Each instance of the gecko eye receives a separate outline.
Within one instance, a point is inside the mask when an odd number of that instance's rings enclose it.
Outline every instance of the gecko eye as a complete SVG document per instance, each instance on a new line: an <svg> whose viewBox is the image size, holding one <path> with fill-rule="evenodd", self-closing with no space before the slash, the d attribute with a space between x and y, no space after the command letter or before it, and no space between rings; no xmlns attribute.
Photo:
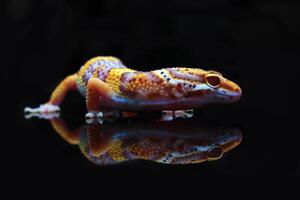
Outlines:
<svg viewBox="0 0 300 200"><path fill-rule="evenodd" d="M208 160L214 160L218 159L222 157L222 148L219 146L215 146L211 148L210 148L207 153L207 156Z"/></svg>
<svg viewBox="0 0 300 200"><path fill-rule="evenodd" d="M214 74L208 74L210 75L206 75L205 79L207 84L211 87L214 88L218 88L221 84L221 79L220 75Z"/></svg>

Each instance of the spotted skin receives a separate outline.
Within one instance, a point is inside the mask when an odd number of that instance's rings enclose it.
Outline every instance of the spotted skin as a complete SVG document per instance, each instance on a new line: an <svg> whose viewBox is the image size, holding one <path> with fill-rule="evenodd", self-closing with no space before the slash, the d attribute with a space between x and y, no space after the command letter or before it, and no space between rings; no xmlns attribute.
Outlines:
<svg viewBox="0 0 300 200"><path fill-rule="evenodd" d="M60 83L53 93L48 103L43 105L43 110L27 108L27 111L46 112L50 112L53 110L59 110L59 106L63 100L68 90L74 89L80 92L86 99L88 112L98 112L102 109L111 109L133 111L181 110L198 108L208 104L219 103L229 103L238 101L241 96L241 90L239 86L231 81L225 78L218 72L192 68L179 67L165 68L147 72L137 71L126 67L118 58L112 57L95 57L85 63L76 74L70 76Z"/></svg>
<svg viewBox="0 0 300 200"><path fill-rule="evenodd" d="M64 140L73 145L78 145L82 153L87 159L96 164L105 165L118 164L134 160L145 160L165 164L193 164L220 159L224 154L238 146L241 143L243 136L240 130L234 127L214 126L209 126L204 122L200 123L195 120L176 120L171 123L159 121L145 121L137 119L130 121L130 125L126 120L120 120L110 123L99 124L95 123L73 129L69 128L62 118L52 118L50 121L54 129Z"/></svg>

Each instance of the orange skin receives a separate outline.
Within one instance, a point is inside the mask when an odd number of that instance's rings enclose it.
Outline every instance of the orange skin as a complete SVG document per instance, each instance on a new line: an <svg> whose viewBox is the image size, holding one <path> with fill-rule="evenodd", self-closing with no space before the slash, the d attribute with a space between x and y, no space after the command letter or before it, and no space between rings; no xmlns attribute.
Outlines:
<svg viewBox="0 0 300 200"><path fill-rule="evenodd" d="M59 111L59 106L62 102L66 94L70 90L78 90L86 99L86 105L89 113L97 113L104 109L110 109L126 111L149 111L172 110L182 110L198 108L208 104L221 103L230 103L238 101L241 97L242 92L239 86L231 81L223 77L220 73L213 71L206 71L201 69L177 67L178 68L167 68L146 72L135 71L126 67L119 59L112 57L95 57L84 64L78 72L64 79L53 92L49 102L36 109L26 108L25 111L42 113L47 112Z"/></svg>
<svg viewBox="0 0 300 200"><path fill-rule="evenodd" d="M69 143L73 145L78 145L82 153L87 159L96 164L104 165L111 164L118 164L127 161L139 159L151 161L166 164L192 164L216 160L221 158L223 154L237 147L241 142L243 137L241 131L236 128L230 127L215 127L199 125L199 122L191 120L176 120L172 122L152 121L135 120L131 121L130 125L124 120L119 120L112 123L105 123L101 125L97 124L92 124L71 130L61 118L55 118L51 120L52 126L61 137ZM186 127L189 127L188 131Z"/></svg>

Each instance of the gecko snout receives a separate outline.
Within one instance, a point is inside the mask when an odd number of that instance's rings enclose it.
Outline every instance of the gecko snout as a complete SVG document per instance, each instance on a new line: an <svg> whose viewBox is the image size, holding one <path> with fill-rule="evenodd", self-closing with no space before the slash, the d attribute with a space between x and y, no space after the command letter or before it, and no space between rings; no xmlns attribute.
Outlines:
<svg viewBox="0 0 300 200"><path fill-rule="evenodd" d="M215 100L219 102L227 103L231 103L236 102L240 100L242 95L242 89L236 84L231 81L224 79L224 80L220 86L220 87L216 89L216 93Z"/></svg>
<svg viewBox="0 0 300 200"><path fill-rule="evenodd" d="M238 101L240 100L242 95L242 91L240 87L237 85L236 84L232 91L230 95L230 99L234 102Z"/></svg>

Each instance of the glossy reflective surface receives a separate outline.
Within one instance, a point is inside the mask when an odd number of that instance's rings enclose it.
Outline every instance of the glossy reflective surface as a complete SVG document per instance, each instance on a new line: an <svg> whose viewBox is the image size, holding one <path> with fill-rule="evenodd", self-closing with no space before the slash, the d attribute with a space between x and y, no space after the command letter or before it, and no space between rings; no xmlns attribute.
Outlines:
<svg viewBox="0 0 300 200"><path fill-rule="evenodd" d="M263 198L263 194L267 194L265 200L281 196L277 193L283 193L283 199L299 199L299 183L300 168L299 145L299 118L295 109L299 107L298 92L300 43L299 42L299 19L300 1L208 0L195 1L191 0L149 1L90 0L86 1L12 0L0 1L2 26L1 57L2 102L1 107L1 166L7 166L6 170L1 170L3 191L9 191L9 196L20 193L23 198L38 196L40 200L54 193L54 199L63 198L62 193L66 193L69 200L73 193L77 198L81 193L82 199L143 199L149 195L149 199L212 199L217 194L222 199L253 197L252 199ZM239 103L199 109L190 121L198 125L236 127L243 133L243 141L235 148L225 153L216 161L182 165L163 164L146 160L133 160L114 165L95 165L83 156L78 145L78 137L71 137L72 146L54 130L48 121L35 118L28 120L24 119L23 112L24 107L38 105L46 101L54 87L65 77L75 72L88 59L98 55L112 55L120 58L132 68L147 71L164 67L183 66L197 67L219 71L239 84L243 90L243 97ZM70 95L62 106L62 117L73 131L77 127L85 126L84 117L86 113L85 102L78 94ZM221 153L221 148L216 148L208 152L209 156L217 158ZM149 122L151 119L134 119L134 124ZM292 188L296 188L296 195L290 198ZM131 124L126 120L117 124ZM10 191L4 187L9 185ZM116 198L116 193L122 197ZM188 125L185 130L190 130Z"/></svg>
<svg viewBox="0 0 300 200"><path fill-rule="evenodd" d="M202 124L195 120L189 119L175 119L171 121L163 121L155 119L151 119L144 121L137 118L110 119L110 122L105 119L99 122L95 120L90 124L74 129L70 129L63 119L54 114L50 116L39 116L42 118L48 118L54 129L64 140L70 144L78 146L81 152L87 159L96 164L101 165L108 165L117 164L134 160L146 160L166 164L193 164L220 159L223 155L240 144L242 140L242 134L240 130L234 127L216 126Z"/></svg>

